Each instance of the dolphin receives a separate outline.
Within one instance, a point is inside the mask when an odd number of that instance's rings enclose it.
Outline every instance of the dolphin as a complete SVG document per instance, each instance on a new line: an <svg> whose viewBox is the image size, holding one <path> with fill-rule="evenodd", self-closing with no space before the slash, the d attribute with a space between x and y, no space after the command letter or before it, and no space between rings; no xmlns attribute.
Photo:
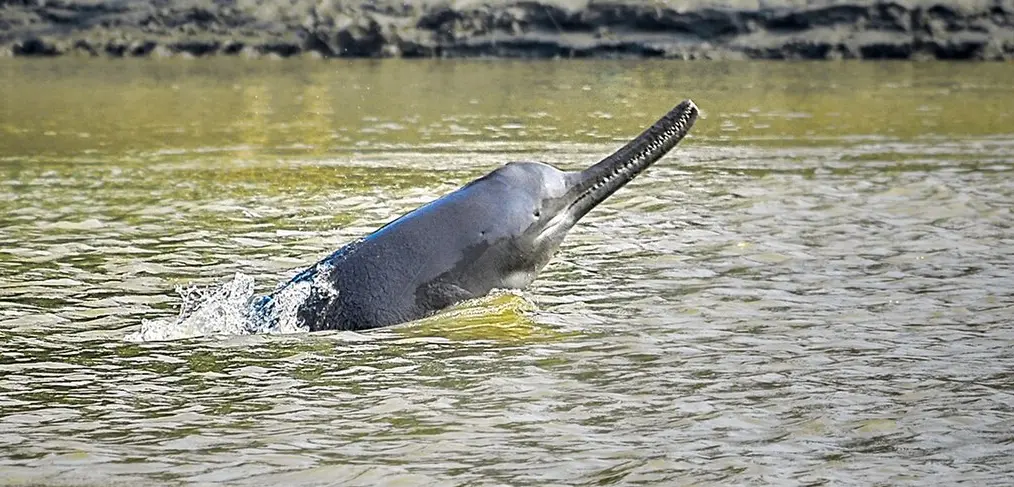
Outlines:
<svg viewBox="0 0 1014 487"><path fill-rule="evenodd" d="M510 162L448 194L387 223L373 233L348 244L293 277L271 293L251 300L248 312L254 331L270 330L278 321L282 310L278 303L283 295L300 289L299 300L290 311L301 326L311 330L361 330L393 325L426 317L461 301L484 296L494 289L525 289L556 252L570 229L586 214L674 148L690 130L698 116L698 107L690 100L685 100L616 152L581 172L565 172L542 162Z"/></svg>

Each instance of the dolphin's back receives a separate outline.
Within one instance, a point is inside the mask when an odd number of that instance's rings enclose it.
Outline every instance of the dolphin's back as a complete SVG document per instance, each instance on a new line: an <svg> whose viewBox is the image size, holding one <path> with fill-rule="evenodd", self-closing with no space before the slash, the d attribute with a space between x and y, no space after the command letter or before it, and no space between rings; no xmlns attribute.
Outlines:
<svg viewBox="0 0 1014 487"><path fill-rule="evenodd" d="M275 298L292 286L310 284L309 296L298 306L296 316L301 325L315 331L327 329L354 330L373 328L419 319L459 301L483 295L489 290L482 279L464 283L452 277L467 273L463 266L481 259L481 254L498 238L506 193L495 181L480 179L400 217L366 237L348 244L297 275L270 295L260 299L254 306L258 315L270 314ZM462 222L470 222L466 227L478 229L473 232L461 232Z"/></svg>

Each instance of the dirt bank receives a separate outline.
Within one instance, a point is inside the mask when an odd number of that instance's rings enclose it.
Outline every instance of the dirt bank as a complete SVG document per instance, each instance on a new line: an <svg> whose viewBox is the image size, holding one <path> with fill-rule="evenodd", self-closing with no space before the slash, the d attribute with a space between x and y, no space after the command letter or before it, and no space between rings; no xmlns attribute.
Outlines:
<svg viewBox="0 0 1014 487"><path fill-rule="evenodd" d="M856 58L873 59L962 59L991 60L1014 59L1014 0L974 1L874 1L768 0L711 2L689 0L539 1L493 1L353 2L333 0L0 0L0 55L27 56L83 55L102 56L241 55L245 56L402 57L614 57L816 59Z"/></svg>

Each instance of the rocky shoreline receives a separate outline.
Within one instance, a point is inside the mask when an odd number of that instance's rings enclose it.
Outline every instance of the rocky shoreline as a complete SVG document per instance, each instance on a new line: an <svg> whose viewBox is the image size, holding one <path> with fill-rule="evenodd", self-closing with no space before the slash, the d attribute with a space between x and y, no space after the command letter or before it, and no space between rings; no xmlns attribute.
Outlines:
<svg viewBox="0 0 1014 487"><path fill-rule="evenodd" d="M716 2L647 0L440 1L428 0L420 2L315 0L0 0L0 56L205 56L209 55L351 57L641 58L706 59L915 59L1014 60L1014 0L972 1L871 1L773 0Z"/></svg>

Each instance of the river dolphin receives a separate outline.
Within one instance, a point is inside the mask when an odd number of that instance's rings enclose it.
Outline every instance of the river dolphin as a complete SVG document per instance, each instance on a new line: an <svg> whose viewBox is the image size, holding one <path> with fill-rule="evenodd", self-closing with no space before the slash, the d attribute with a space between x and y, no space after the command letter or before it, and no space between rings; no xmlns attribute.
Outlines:
<svg viewBox="0 0 1014 487"><path fill-rule="evenodd" d="M368 236L355 240L293 277L270 294L250 301L250 318L254 329L270 329L279 320L279 297L297 287L303 290L293 312L300 325L311 330L360 330L392 325L422 318L454 304L488 294L493 289L523 289L530 284L555 253L569 230L587 213L675 147L698 119L698 107L690 100L684 100L632 141L601 161L581 172L564 172L542 162L510 162L452 192L390 222Z"/></svg>

